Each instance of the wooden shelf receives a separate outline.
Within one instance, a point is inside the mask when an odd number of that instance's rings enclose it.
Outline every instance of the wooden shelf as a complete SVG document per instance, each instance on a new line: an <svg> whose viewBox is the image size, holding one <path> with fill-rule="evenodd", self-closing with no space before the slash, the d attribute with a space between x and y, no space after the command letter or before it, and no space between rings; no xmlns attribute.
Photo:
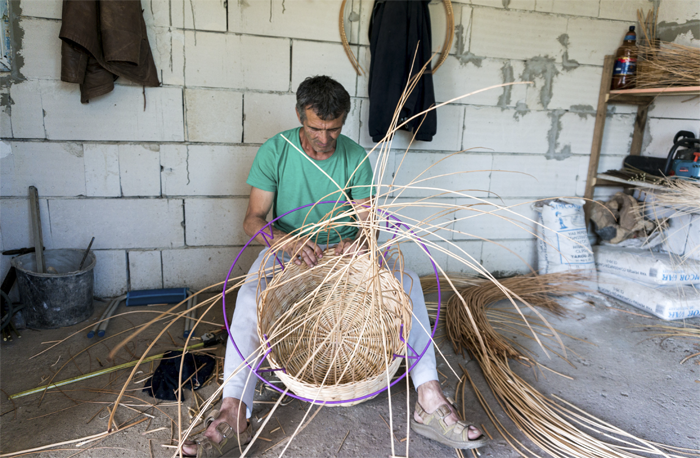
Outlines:
<svg viewBox="0 0 700 458"><path fill-rule="evenodd" d="M700 86L690 86L686 87L674 87L658 88L636 89L614 90L609 90L609 95L611 99L617 96L655 97L658 96L687 95L700 95Z"/></svg>
<svg viewBox="0 0 700 458"><path fill-rule="evenodd" d="M606 103L628 104L635 105L645 106L651 103L655 97L664 96L685 95L687 96L700 95L700 86L694 86L690 87L678 87L658 88L638 89L616 90L610 90L606 97Z"/></svg>
<svg viewBox="0 0 700 458"><path fill-rule="evenodd" d="M637 110L629 155L640 155L642 148L642 143L649 106L657 96L691 96L700 95L700 86L615 90L610 90L614 64L614 55L606 55L604 61L603 70L601 78L591 152L584 195L584 199L592 199L594 194L594 187L599 186L621 185L654 188L658 186L642 182L628 181L624 179L604 174L598 174L598 169L608 103L637 105ZM589 215L590 205L586 204L586 219Z"/></svg>
<svg viewBox="0 0 700 458"><path fill-rule="evenodd" d="M605 186L622 185L626 187L631 187L652 189L659 190L668 190L668 187L645 182L643 181L632 181L614 176L603 173L598 173L594 182L594 186Z"/></svg>
<svg viewBox="0 0 700 458"><path fill-rule="evenodd" d="M671 87L640 89L624 89L610 90L615 56L605 56L603 63L603 73L600 80L600 90L598 94L598 107L596 111L595 125L593 129L593 142L591 146L591 156L588 166L588 174L586 178L586 188L584 194L584 198L590 201L593 197L593 192L596 186L616 186L635 187L651 189L668 189L661 186L641 181L630 181L626 179L603 173L598 173L598 164L600 160L600 152L603 142L603 134L608 103L617 103L637 105L637 115L634 120L634 130L630 147L630 156L638 156L641 152L649 105L653 102L655 97L673 95L685 95L690 96L700 94L700 86ZM586 204L586 221L588 219L591 204Z"/></svg>

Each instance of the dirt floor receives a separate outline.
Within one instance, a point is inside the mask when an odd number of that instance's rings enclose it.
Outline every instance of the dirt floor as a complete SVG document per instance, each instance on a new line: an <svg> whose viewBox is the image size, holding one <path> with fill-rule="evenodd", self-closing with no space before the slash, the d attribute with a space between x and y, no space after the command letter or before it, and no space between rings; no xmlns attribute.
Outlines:
<svg viewBox="0 0 700 458"><path fill-rule="evenodd" d="M553 354L549 360L534 342L521 336L509 336L537 354L542 364L573 379L513 364L514 370L545 396L558 396L602 420L642 438L679 447L700 449L700 356L679 364L685 357L700 352L700 340L656 337L643 326L662 325L677 327L700 324L700 318L685 322L664 322L623 304L615 303L616 309L573 301L567 317L546 316L557 330L582 340L565 337L570 364ZM3 454L81 438L104 432L107 428L108 410L130 371L124 370L10 401L6 396L48 383L52 379L61 380L132 360L150 344L163 325L155 326L137 337L110 362L108 352L135 326L156 315L156 307L126 309L123 304L119 311L133 312L111 322L106 337L87 339L85 327L97 320L106 304L97 301L92 319L69 328L22 331L22 338L1 344L0 388L4 391L0 407L0 447ZM298 457L341 457L392 456L391 438L395 456L409 456L422 457L458 456L454 450L411 433L407 441L407 390L402 382L391 394L391 414L387 393L354 407L322 407L311 423L293 439L284 455ZM177 407L163 400L155 407L150 406L154 401L140 390L153 365L144 364L127 388L126 395L115 415L116 424L122 426L141 421L131 428L80 446L73 442L40 454L47 457L91 456L104 457L171 457L177 434ZM446 340L439 344L448 361L439 362L440 380L447 395L454 397L458 379L449 366L461 374L459 363L466 368L506 429L536 456L546 456L519 431L498 406L483 378L477 363L454 354ZM263 430L250 455L268 457L279 456L287 442L279 443L294 433L305 415L312 416L318 408L295 400L279 407ZM520 457L500 435L469 388L466 403L471 422L484 426L495 438L479 450L482 457ZM252 421L259 429L278 395L260 384ZM157 342L150 355L183 346L181 321ZM218 309L196 334L214 329L223 322ZM206 399L218 385L211 383L197 392L200 399ZM196 409L199 402L186 390L184 405ZM183 407L183 430L190 424L187 409ZM65 342L47 351L53 341L70 337ZM411 385L409 406L412 411L415 395ZM388 428L389 416L393 416L393 435ZM221 345L211 353L223 357Z"/></svg>

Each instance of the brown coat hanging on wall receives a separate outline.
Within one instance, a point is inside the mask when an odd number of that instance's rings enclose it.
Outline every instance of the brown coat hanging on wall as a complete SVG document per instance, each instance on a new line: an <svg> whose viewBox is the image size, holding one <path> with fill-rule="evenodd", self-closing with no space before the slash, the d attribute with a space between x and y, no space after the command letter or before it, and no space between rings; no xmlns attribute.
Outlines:
<svg viewBox="0 0 700 458"><path fill-rule="evenodd" d="M86 104L92 98L111 92L114 87L114 80L121 76L144 86L153 87L160 85L143 18L140 0L63 0L62 25L59 36L62 40L61 81L80 84L81 102Z"/></svg>

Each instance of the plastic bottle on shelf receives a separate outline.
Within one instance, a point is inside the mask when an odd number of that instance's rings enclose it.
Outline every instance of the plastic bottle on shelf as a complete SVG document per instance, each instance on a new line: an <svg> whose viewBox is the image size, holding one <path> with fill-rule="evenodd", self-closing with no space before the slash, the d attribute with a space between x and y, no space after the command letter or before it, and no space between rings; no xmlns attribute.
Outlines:
<svg viewBox="0 0 700 458"><path fill-rule="evenodd" d="M637 61L637 52L635 26L630 26L628 31L625 35L622 45L618 49L615 58L611 89L629 89L634 87L634 77L636 73Z"/></svg>

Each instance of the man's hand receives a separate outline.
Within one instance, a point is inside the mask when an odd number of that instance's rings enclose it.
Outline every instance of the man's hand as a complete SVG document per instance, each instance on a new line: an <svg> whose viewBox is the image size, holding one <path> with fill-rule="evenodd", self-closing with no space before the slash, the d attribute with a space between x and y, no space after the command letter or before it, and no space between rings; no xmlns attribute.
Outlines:
<svg viewBox="0 0 700 458"><path fill-rule="evenodd" d="M284 250L293 260L295 264L300 265L303 260L310 268L317 264L319 259L323 257L323 252L320 247L310 240L306 239L307 240L299 240L295 243L287 243Z"/></svg>
<svg viewBox="0 0 700 458"><path fill-rule="evenodd" d="M335 254L339 255L363 254L368 250L362 239L358 238L359 239L343 239L335 248Z"/></svg>

